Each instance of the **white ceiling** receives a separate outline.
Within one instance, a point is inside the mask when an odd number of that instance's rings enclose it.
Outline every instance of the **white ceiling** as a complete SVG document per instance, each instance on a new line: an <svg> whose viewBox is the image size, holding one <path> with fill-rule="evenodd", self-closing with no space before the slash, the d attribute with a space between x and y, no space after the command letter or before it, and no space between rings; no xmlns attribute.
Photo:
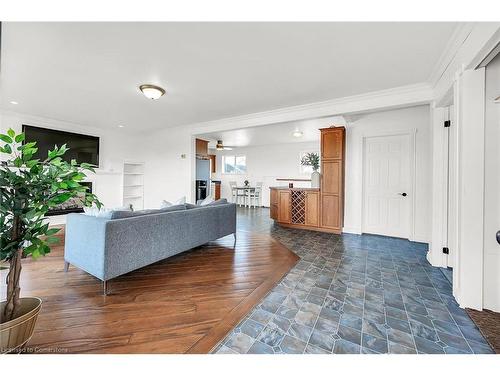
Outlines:
<svg viewBox="0 0 500 375"><path fill-rule="evenodd" d="M289 122L256 127L208 133L197 135L198 138L210 141L209 148L215 148L217 140L222 140L225 147L244 147L251 146L272 145L288 143L313 142L319 142L320 137L320 133L319 129L329 127L333 125L345 125L345 121L343 117L339 116ZM303 132L302 137L294 137L292 133L296 130Z"/></svg>
<svg viewBox="0 0 500 375"><path fill-rule="evenodd" d="M9 23L2 23L1 107L24 113L80 123L91 126L115 128L120 124L131 130L150 130L211 120L342 97L426 81L456 27L456 23ZM158 84L168 91L159 101L150 101L140 95L137 87L144 83ZM13 106L9 101L17 101L19 105Z"/></svg>

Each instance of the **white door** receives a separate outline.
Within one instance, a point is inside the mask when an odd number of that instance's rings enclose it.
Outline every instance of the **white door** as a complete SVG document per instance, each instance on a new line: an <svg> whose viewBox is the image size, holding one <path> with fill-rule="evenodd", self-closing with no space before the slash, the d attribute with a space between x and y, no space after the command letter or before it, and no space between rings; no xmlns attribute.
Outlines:
<svg viewBox="0 0 500 375"><path fill-rule="evenodd" d="M448 247L449 253L447 256L447 267L454 267L454 261L457 253L458 241L458 214L457 210L458 206L458 133L457 125L455 121L455 108L452 104L448 109L448 118L452 125L447 129L448 135L447 149L448 147L448 194L447 217L447 222L446 247Z"/></svg>
<svg viewBox="0 0 500 375"><path fill-rule="evenodd" d="M484 304L484 308L500 312L500 244L497 240L496 234L500 229L500 150L499 146L500 142L500 103L495 103L495 98L499 97L500 93L500 53L486 67L485 125L485 164L484 219L484 286L483 290Z"/></svg>
<svg viewBox="0 0 500 375"><path fill-rule="evenodd" d="M365 138L364 147L364 157L363 178L364 184L363 219L363 232L405 238L409 238L411 198L410 191L411 186L410 149L410 135L395 135L393 136L385 136Z"/></svg>

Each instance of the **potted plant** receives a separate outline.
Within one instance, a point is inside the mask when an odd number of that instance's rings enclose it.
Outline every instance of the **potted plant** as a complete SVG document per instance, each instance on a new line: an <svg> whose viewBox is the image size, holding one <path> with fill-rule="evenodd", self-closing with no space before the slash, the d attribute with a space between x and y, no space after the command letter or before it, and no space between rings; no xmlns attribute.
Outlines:
<svg viewBox="0 0 500 375"><path fill-rule="evenodd" d="M36 320L41 307L41 301L38 297L20 298L21 259L31 256L35 259L50 252L49 245L57 242L58 238L54 236L60 229L50 227L45 216L49 209L63 203L71 198L80 198L85 207L93 204L102 207L96 196L90 193L80 183L86 176L85 171L94 171L91 165L83 163L79 165L73 160L69 163L61 159L67 150L66 145L59 147L55 146L54 150L50 151L45 159L36 159L37 148L35 142L25 143L23 133L17 134L10 128L6 134L0 134L0 153L3 157L0 166L0 261L9 268L6 280L6 299L0 303L0 352L10 352L21 349L31 338Z"/></svg>
<svg viewBox="0 0 500 375"><path fill-rule="evenodd" d="M311 175L311 187L314 188L319 188L320 186L320 175L319 171L320 163L320 159L319 154L314 152L309 152L311 153L307 153L302 157L301 162L301 164L305 166L311 166L313 170L312 174Z"/></svg>

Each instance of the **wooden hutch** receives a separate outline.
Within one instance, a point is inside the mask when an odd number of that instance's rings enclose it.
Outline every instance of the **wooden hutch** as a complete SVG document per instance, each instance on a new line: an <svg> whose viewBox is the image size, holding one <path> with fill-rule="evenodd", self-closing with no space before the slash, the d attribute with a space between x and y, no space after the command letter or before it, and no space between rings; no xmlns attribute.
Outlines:
<svg viewBox="0 0 500 375"><path fill-rule="evenodd" d="M298 228L337 233L341 233L343 226L344 194L345 137L345 127L333 127L321 129L321 183L320 188L304 188L270 187L270 216L281 225Z"/></svg>

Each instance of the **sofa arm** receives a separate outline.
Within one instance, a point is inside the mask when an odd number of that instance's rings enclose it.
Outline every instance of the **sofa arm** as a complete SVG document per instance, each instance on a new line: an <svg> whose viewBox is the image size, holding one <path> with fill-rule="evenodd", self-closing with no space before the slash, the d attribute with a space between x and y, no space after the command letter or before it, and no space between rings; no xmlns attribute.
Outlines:
<svg viewBox="0 0 500 375"><path fill-rule="evenodd" d="M106 226L109 219L90 216L82 214L68 214L66 221L65 246L64 255L65 261L85 271L102 280L105 280L104 263L105 238Z"/></svg>

